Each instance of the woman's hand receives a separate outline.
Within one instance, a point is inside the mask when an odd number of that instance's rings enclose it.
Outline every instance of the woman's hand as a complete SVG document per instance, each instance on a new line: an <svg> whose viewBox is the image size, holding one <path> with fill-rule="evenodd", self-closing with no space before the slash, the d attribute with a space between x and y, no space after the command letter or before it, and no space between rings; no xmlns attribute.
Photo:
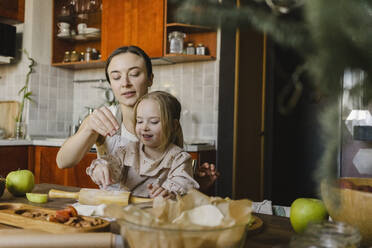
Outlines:
<svg viewBox="0 0 372 248"><path fill-rule="evenodd" d="M108 166L107 166L103 164L98 164L94 169L91 176L93 181L97 184L105 188L109 185L113 183Z"/></svg>
<svg viewBox="0 0 372 248"><path fill-rule="evenodd" d="M199 167L197 169L195 177L196 181L199 183L200 187L200 191L204 192L204 193L209 191L211 187L217 179L219 175L219 173L216 169L215 165L214 164L210 164L205 162Z"/></svg>
<svg viewBox="0 0 372 248"><path fill-rule="evenodd" d="M155 198L157 196L161 195L162 197L167 199L170 198L174 199L176 197L175 194L167 190L162 187L156 185L150 184L147 185L147 186L150 198Z"/></svg>
<svg viewBox="0 0 372 248"><path fill-rule="evenodd" d="M119 129L120 128L118 123L115 117L109 109L105 106L102 107L94 110L93 113L88 116L84 122L85 126L91 130L92 131L96 132L105 137L105 136L109 135L110 136L114 135Z"/></svg>

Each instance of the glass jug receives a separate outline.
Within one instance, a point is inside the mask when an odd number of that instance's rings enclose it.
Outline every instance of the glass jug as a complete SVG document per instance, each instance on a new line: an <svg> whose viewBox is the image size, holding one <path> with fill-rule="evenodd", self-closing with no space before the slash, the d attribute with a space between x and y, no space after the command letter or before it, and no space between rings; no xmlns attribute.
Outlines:
<svg viewBox="0 0 372 248"><path fill-rule="evenodd" d="M174 31L168 34L170 35L168 36L170 44L170 53L182 54L183 52L184 39L186 36L186 34L178 31Z"/></svg>

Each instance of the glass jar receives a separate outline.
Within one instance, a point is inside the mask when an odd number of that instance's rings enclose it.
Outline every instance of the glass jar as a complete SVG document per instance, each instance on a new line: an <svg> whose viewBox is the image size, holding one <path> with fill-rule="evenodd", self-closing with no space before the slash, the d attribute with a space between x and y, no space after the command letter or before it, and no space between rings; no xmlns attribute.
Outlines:
<svg viewBox="0 0 372 248"><path fill-rule="evenodd" d="M200 43L199 43L196 49L196 54L199 55L206 55L206 50L204 45Z"/></svg>
<svg viewBox="0 0 372 248"><path fill-rule="evenodd" d="M16 122L15 131L15 139L25 139L26 137L26 129L27 127L25 122Z"/></svg>
<svg viewBox="0 0 372 248"><path fill-rule="evenodd" d="M318 223L312 223L306 228L304 233L297 235L293 236L290 243L290 247L297 248L355 248L359 247L361 240L361 236L358 230L354 227L345 223L341 222L331 222L326 221Z"/></svg>
<svg viewBox="0 0 372 248"><path fill-rule="evenodd" d="M92 52L91 57L92 60L97 60L98 58L98 51L94 48L92 48Z"/></svg>
<svg viewBox="0 0 372 248"><path fill-rule="evenodd" d="M186 49L186 54L189 55L195 55L195 48L193 43L188 43Z"/></svg>
<svg viewBox="0 0 372 248"><path fill-rule="evenodd" d="M70 61L73 62L78 62L79 60L79 55L75 50L71 52Z"/></svg>
<svg viewBox="0 0 372 248"><path fill-rule="evenodd" d="M63 60L64 63L70 62L70 52L69 51L65 51L65 52Z"/></svg>
<svg viewBox="0 0 372 248"><path fill-rule="evenodd" d="M84 61L85 57L85 53L83 52L80 53L80 57L79 61Z"/></svg>
<svg viewBox="0 0 372 248"><path fill-rule="evenodd" d="M174 31L168 34L170 35L168 36L170 45L170 53L182 54L183 52L183 47L184 39L186 36L186 34L178 31Z"/></svg>

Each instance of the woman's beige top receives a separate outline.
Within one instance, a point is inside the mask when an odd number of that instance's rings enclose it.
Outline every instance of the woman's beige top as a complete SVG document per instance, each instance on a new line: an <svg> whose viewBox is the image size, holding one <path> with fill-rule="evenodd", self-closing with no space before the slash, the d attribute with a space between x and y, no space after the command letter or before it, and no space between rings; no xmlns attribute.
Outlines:
<svg viewBox="0 0 372 248"><path fill-rule="evenodd" d="M153 160L147 157L143 150L143 144L136 142L131 142L124 147L120 147L113 156L109 155L103 158L96 159L92 162L91 166L87 168L87 174L91 176L93 169L99 164L106 164L110 169L112 180L116 183L120 182L121 190L131 191L133 195L145 197L149 197L147 186L149 184L157 185L162 187L167 190L176 194L185 194L191 188L199 188L198 183L193 179L192 160L190 155L181 148L175 145L171 144L159 159Z"/></svg>

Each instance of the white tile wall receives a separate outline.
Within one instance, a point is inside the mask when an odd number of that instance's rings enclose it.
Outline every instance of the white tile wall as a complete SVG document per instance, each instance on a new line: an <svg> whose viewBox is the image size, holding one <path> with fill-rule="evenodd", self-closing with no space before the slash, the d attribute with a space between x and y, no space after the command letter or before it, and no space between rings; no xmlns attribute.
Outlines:
<svg viewBox="0 0 372 248"><path fill-rule="evenodd" d="M28 124L28 134L32 136L58 136L63 137L67 136L69 126L72 122L73 85L72 81L73 77L73 71L51 67L50 65L37 64L34 68L34 72L30 75L29 89L32 93L32 98L35 102L27 102L25 110L25 117ZM0 65L0 100L14 100L21 101L21 97L17 93L25 85L26 74L28 70L28 63L16 63L18 64Z"/></svg>
<svg viewBox="0 0 372 248"><path fill-rule="evenodd" d="M96 108L105 105L104 90L96 88L101 86L108 87L107 83L94 82L82 83L73 83L73 80L88 80L101 79L105 77L103 69L80 70L76 71L52 67L48 65L38 64L35 68L35 72L31 74L30 89L37 104L30 104L27 109L28 117L28 134L33 135L43 135L64 137L68 135L70 125L77 122L79 118L83 118L87 113L86 107ZM151 90L165 90L176 96L181 102L183 109L181 121L186 141L203 140L217 140L218 98L218 81L219 65L218 61L209 61L168 65L154 66L154 83ZM17 93L24 83L28 65L19 63L14 65L0 65L0 100L20 100Z"/></svg>

